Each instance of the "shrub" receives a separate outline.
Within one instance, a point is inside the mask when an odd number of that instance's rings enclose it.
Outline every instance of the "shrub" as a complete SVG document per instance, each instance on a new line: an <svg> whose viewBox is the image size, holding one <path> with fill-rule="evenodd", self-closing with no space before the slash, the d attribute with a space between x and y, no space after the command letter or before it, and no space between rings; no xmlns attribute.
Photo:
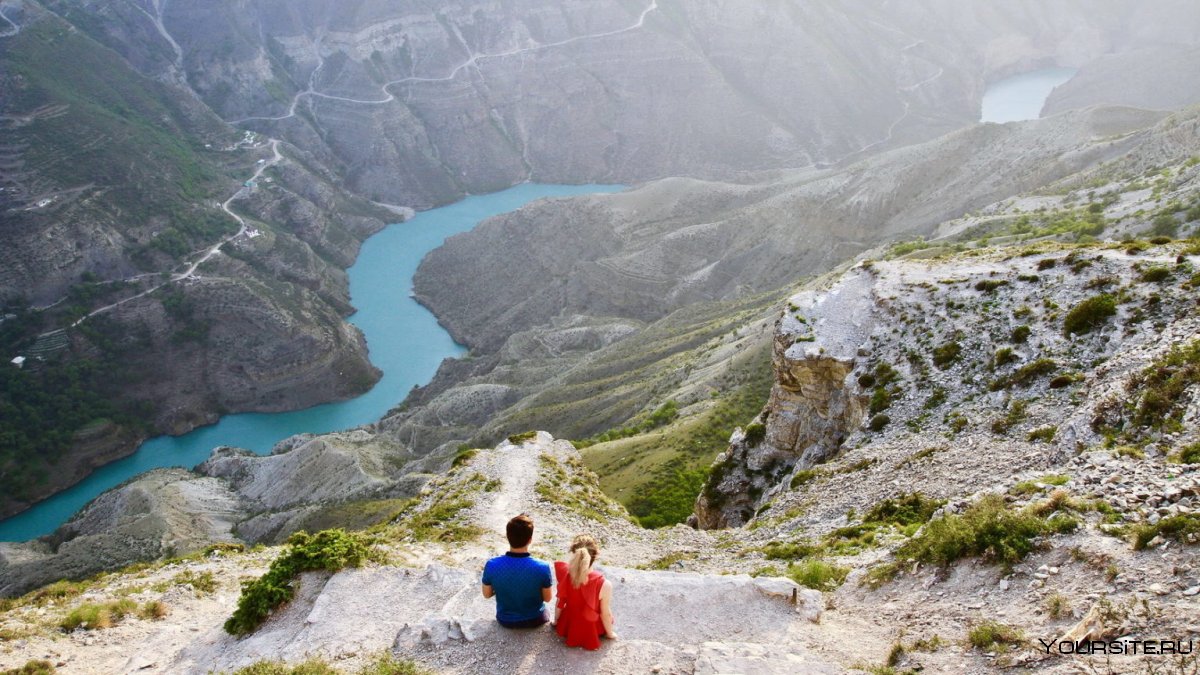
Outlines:
<svg viewBox="0 0 1200 675"><path fill-rule="evenodd" d="M465 465L471 461L477 454L477 450L465 444L458 447L451 463L451 468L457 468Z"/></svg>
<svg viewBox="0 0 1200 675"><path fill-rule="evenodd" d="M1085 334L1094 330L1105 324L1109 318L1116 315L1116 299L1110 294L1101 294L1082 301L1068 312L1063 325L1064 334Z"/></svg>
<svg viewBox="0 0 1200 675"><path fill-rule="evenodd" d="M1017 357L1013 349L1009 347L1002 347L994 353L992 361L992 368L998 368L1013 362L1016 361Z"/></svg>
<svg viewBox="0 0 1200 675"><path fill-rule="evenodd" d="M870 420L868 426L869 429L874 432L881 432L891 421L890 417L887 414L881 413L873 416Z"/></svg>
<svg viewBox="0 0 1200 675"><path fill-rule="evenodd" d="M891 394L886 388L881 386L876 388L873 392L869 402L869 413L874 415L883 411L890 407L892 398Z"/></svg>
<svg viewBox="0 0 1200 675"><path fill-rule="evenodd" d="M341 675L338 671L323 660L315 659L310 659L294 665L290 665L282 661L260 661L235 671L232 675Z"/></svg>
<svg viewBox="0 0 1200 675"><path fill-rule="evenodd" d="M0 672L0 675L54 675L58 672L55 667L51 662L43 660L31 660L19 668L9 669Z"/></svg>
<svg viewBox="0 0 1200 675"><path fill-rule="evenodd" d="M72 631L78 628L89 630L106 629L114 626L137 608L137 603L129 599L123 599L115 602L100 604L86 603L71 611L59 624L64 631Z"/></svg>
<svg viewBox="0 0 1200 675"><path fill-rule="evenodd" d="M528 431L522 433L514 434L507 437L507 440L514 445L521 445L528 441L536 439L537 431Z"/></svg>
<svg viewBox="0 0 1200 675"><path fill-rule="evenodd" d="M1027 325L1021 325L1014 328L1010 336L1010 341L1015 344L1023 344L1027 341L1031 333L1031 328Z"/></svg>
<svg viewBox="0 0 1200 675"><path fill-rule="evenodd" d="M211 594L216 591L217 585L213 574L210 570L198 574L190 570L186 570L175 575L172 579L172 584L181 586L186 585L191 585L195 593L202 596Z"/></svg>
<svg viewBox="0 0 1200 675"><path fill-rule="evenodd" d="M139 617L146 620L156 620L165 618L169 614L169 609L167 604L161 601L149 601L139 609Z"/></svg>
<svg viewBox="0 0 1200 675"><path fill-rule="evenodd" d="M1055 267L1057 263L1057 260L1053 258L1048 258L1042 260L1038 262L1037 267L1038 271L1043 271Z"/></svg>
<svg viewBox="0 0 1200 675"><path fill-rule="evenodd" d="M791 480L790 485L791 489L795 489L802 485L807 483L821 475L821 471L814 469L804 469L796 472Z"/></svg>
<svg viewBox="0 0 1200 675"><path fill-rule="evenodd" d="M998 280L987 279L977 282L974 286L976 290L985 293L991 293L1000 287L1008 285L1010 283L1005 280Z"/></svg>
<svg viewBox="0 0 1200 675"><path fill-rule="evenodd" d="M772 541L763 547L762 551L767 559L774 560L793 560L810 557L820 552L820 547L812 543L803 541L787 542Z"/></svg>
<svg viewBox="0 0 1200 675"><path fill-rule="evenodd" d="M1041 358L1023 366L1007 376L996 379L990 385L991 391L998 391L1015 386L1028 387L1034 379L1053 373L1058 367L1057 361L1047 358Z"/></svg>
<svg viewBox="0 0 1200 675"><path fill-rule="evenodd" d="M786 573L788 577L801 586L822 591L834 590L842 584L849 572L849 568L838 566L822 560L813 559L790 565Z"/></svg>
<svg viewBox="0 0 1200 675"><path fill-rule="evenodd" d="M1200 443L1194 443L1181 449L1175 457L1173 458L1180 463L1187 464L1200 464Z"/></svg>
<svg viewBox="0 0 1200 675"><path fill-rule="evenodd" d="M745 429L745 442L751 447L756 447L765 439L766 429L764 425L756 422L748 425Z"/></svg>
<svg viewBox="0 0 1200 675"><path fill-rule="evenodd" d="M1155 362L1132 379L1130 383L1130 392L1137 394L1132 423L1137 427L1161 429L1178 426L1181 422L1188 391L1200 381L1200 339L1187 345L1175 347L1165 356Z"/></svg>
<svg viewBox="0 0 1200 675"><path fill-rule="evenodd" d="M1140 277L1142 281L1149 282L1160 283L1170 278L1171 274L1170 268L1163 266L1151 266L1142 271Z"/></svg>
<svg viewBox="0 0 1200 675"><path fill-rule="evenodd" d="M1013 511L1008 508L1002 496L993 494L984 497L961 514L952 514L929 522L922 531L900 547L896 555L899 560L945 565L970 556L980 556L1010 565L1024 558L1034 547L1034 539L1053 530L1049 522L1028 511Z"/></svg>
<svg viewBox="0 0 1200 675"><path fill-rule="evenodd" d="M984 621L968 631L967 641L974 647L984 651L1002 651L1010 646L1021 645L1024 641L1024 637L1019 629L992 621Z"/></svg>
<svg viewBox="0 0 1200 675"><path fill-rule="evenodd" d="M928 522L933 513L946 502L929 498L919 492L915 492L880 501L867 511L863 519L863 523L883 523L905 526Z"/></svg>
<svg viewBox="0 0 1200 675"><path fill-rule="evenodd" d="M364 535L337 530L326 530L313 535L303 532L294 533L288 540L288 548L272 562L267 572L259 579L245 583L234 614L224 624L225 631L233 635L246 635L257 629L267 618L272 611L292 598L295 590L293 584L297 576L302 572L321 570L335 572L348 566L357 567L370 557L372 540Z"/></svg>
<svg viewBox="0 0 1200 675"><path fill-rule="evenodd" d="M1082 379L1078 374L1069 373L1056 376L1049 381L1048 386L1051 389L1058 389L1067 387Z"/></svg>
<svg viewBox="0 0 1200 675"><path fill-rule="evenodd" d="M961 345L956 341L952 340L935 348L932 353L934 365L941 369L945 369L958 359L962 350Z"/></svg>
<svg viewBox="0 0 1200 675"><path fill-rule="evenodd" d="M1046 426L1029 432L1027 439L1030 442L1044 442L1048 443L1053 441L1057 432L1057 427L1053 426Z"/></svg>
<svg viewBox="0 0 1200 675"><path fill-rule="evenodd" d="M1171 539L1183 543L1200 543L1200 515L1194 514L1182 514L1163 518L1157 523L1152 525L1147 523L1136 526L1132 529L1133 546L1134 550L1143 550L1156 537Z"/></svg>

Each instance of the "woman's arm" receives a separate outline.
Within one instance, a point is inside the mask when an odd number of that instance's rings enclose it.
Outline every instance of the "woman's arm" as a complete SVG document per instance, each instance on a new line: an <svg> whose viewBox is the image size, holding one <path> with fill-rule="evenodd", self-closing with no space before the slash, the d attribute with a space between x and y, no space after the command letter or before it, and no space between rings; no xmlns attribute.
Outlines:
<svg viewBox="0 0 1200 675"><path fill-rule="evenodd" d="M607 637L614 640L619 638L614 629L614 621L611 609L612 589L612 583L606 579L603 584L599 596L601 620Z"/></svg>

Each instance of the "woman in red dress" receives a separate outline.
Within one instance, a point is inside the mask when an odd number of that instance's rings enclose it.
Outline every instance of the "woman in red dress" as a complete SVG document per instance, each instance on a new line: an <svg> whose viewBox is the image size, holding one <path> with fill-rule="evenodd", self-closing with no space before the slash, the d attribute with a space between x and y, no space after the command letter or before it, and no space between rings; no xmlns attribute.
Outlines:
<svg viewBox="0 0 1200 675"><path fill-rule="evenodd" d="M618 639L613 627L613 618L611 610L612 585L601 573L590 569L600 553L596 540L588 535L577 535L570 546L569 562L555 561L555 572L557 580L557 599L555 616L556 630L569 647L581 647L591 650L599 649L601 636Z"/></svg>

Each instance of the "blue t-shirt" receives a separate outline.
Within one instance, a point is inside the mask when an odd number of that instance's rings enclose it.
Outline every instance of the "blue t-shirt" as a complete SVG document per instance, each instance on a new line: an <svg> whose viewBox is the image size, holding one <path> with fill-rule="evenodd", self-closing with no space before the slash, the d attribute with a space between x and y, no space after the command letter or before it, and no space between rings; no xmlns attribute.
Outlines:
<svg viewBox="0 0 1200 675"><path fill-rule="evenodd" d="M545 609L541 590L553 586L550 566L546 563L531 557L529 553L509 553L489 560L485 566L482 579L483 584L491 586L495 594L498 621L508 623L528 621L541 617Z"/></svg>

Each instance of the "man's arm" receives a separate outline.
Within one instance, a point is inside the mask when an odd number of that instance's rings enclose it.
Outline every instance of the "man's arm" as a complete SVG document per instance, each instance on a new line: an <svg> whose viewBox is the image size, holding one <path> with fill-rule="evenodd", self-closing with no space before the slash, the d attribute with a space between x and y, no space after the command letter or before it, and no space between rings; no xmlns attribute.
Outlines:
<svg viewBox="0 0 1200 675"><path fill-rule="evenodd" d="M488 573L488 564L485 563L482 576L481 583L482 594L484 598L492 598L494 595L494 590L490 582L491 580Z"/></svg>

